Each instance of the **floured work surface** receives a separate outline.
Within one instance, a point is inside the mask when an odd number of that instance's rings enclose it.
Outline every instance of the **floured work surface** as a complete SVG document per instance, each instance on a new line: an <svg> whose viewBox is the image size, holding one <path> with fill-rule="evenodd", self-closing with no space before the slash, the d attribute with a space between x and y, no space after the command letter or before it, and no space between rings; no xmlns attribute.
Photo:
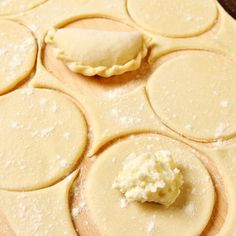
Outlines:
<svg viewBox="0 0 236 236"><path fill-rule="evenodd" d="M236 78L236 23L215 0L199 1L174 1L152 0L147 4L140 0L86 1L69 0L33 1L23 0L20 6L17 1L2 1L0 7L0 108L0 235L40 236L57 235L103 236L126 235L223 235L230 236L235 234L236 208L236 145L235 138L236 96L234 91ZM115 180L120 173L127 157L132 156L133 166L142 155L170 152L176 166L183 176L183 184L175 201L169 207L157 203L128 201L121 192L113 187ZM164 188L163 182L159 182L158 188Z"/></svg>

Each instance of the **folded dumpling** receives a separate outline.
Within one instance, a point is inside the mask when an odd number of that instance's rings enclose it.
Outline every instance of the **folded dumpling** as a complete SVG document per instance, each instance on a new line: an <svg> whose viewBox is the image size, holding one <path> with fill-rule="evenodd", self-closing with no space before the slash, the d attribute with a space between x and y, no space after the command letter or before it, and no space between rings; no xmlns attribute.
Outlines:
<svg viewBox="0 0 236 236"><path fill-rule="evenodd" d="M147 54L147 47L144 39L141 33L137 32L119 32L95 30L72 28L65 28L56 30L54 29L49 31L45 39L45 43L51 44L54 48L54 52L56 57L64 62L71 71L88 76L98 75L104 77L109 77L113 75L118 75L128 71L136 70L140 67L142 60Z"/></svg>

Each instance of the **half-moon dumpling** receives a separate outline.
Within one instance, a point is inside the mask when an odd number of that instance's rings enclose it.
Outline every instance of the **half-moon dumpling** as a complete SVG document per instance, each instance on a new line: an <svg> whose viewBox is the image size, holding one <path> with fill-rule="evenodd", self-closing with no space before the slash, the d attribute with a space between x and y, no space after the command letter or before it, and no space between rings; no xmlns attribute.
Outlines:
<svg viewBox="0 0 236 236"><path fill-rule="evenodd" d="M64 62L71 71L88 76L98 75L104 77L109 77L113 75L118 75L128 71L136 70L140 67L142 60L147 54L147 49L145 41L142 35L138 32L118 32L94 30L87 30L76 28L66 28L62 29L54 30L49 31L45 39L45 43L51 44L54 48L54 52L56 57Z"/></svg>

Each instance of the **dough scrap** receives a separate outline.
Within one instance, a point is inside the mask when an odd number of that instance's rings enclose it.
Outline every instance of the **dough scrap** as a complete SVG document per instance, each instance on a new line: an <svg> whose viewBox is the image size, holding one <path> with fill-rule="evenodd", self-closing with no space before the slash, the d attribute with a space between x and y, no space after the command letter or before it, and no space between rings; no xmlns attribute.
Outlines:
<svg viewBox="0 0 236 236"><path fill-rule="evenodd" d="M11 0L1 0L0 3L0 15L7 15L14 14L26 11L31 9L47 1L47 0Z"/></svg>
<svg viewBox="0 0 236 236"><path fill-rule="evenodd" d="M121 141L113 145L98 156L88 173L85 183L85 199L86 207L93 223L101 235L106 236L117 236L121 235L125 236L132 235L141 236L150 235L160 235L164 236L175 235L191 236L200 235L210 219L215 200L215 196L214 187L208 172L198 158L199 154L182 143L175 141L163 136L154 135L150 136L145 136L135 137ZM133 202L125 206L122 198L122 194L112 188L113 181L122 168L122 164L127 155L131 153L138 155L146 151L155 152L160 150L169 150L172 154L178 168L180 168L184 177L184 184L180 195L174 204L167 208L158 204L144 203L139 203Z"/></svg>
<svg viewBox="0 0 236 236"><path fill-rule="evenodd" d="M130 93L123 96L116 96L116 94L111 94L112 99L108 97L100 98L89 96L85 97L77 96L77 99L80 100L83 105L86 109L88 120L91 127L91 134L93 138L91 144L90 148L87 154L90 156L97 152L101 147L107 143L123 136L137 133L150 132L156 132L160 133L171 134L163 124L156 116L151 107L148 101L146 96L144 87L142 87Z"/></svg>
<svg viewBox="0 0 236 236"><path fill-rule="evenodd" d="M228 59L222 56L213 53L200 51L192 51L176 57L161 65L151 77L148 82L147 89L151 103L156 113L166 125L175 131L191 139L198 141L213 141L219 139L228 139L236 135L236 112L235 114L236 107L235 86L236 88L236 69L235 64Z"/></svg>
<svg viewBox="0 0 236 236"><path fill-rule="evenodd" d="M118 32L95 30L72 28L66 28L62 29L49 31L45 39L46 43L52 44L54 48L55 56L66 64L71 71L88 76L98 75L104 77L109 77L113 75L118 75L128 71L136 70L140 67L142 60L147 54L147 47L141 34L137 32Z"/></svg>
<svg viewBox="0 0 236 236"><path fill-rule="evenodd" d="M69 189L73 181L77 174L76 171L62 181L55 185L48 188L43 189L29 192L15 192L0 190L0 209L4 214L8 220L11 227L14 231L16 236L51 236L60 235L75 236L77 235L75 231L71 220L68 203L68 195Z"/></svg>
<svg viewBox="0 0 236 236"><path fill-rule="evenodd" d="M11 21L5 20L0 20L0 94L7 92L15 87L19 83L23 81L31 72L34 66L36 57L37 50L37 46L34 38L30 31L25 27L17 23Z"/></svg>
<svg viewBox="0 0 236 236"><path fill-rule="evenodd" d="M0 112L0 188L10 190L29 190L42 188L51 185L65 176L72 170L84 151L87 139L87 128L83 116L78 108L69 98L62 94L53 90L37 89L29 89L17 90L0 98L0 110L5 112Z"/></svg>
<svg viewBox="0 0 236 236"><path fill-rule="evenodd" d="M136 22L145 29L157 34L159 34L170 37L188 37L192 36L197 35L206 31L215 23L217 16L217 9L215 0L172 0L152 0L148 1L148 3L142 0L128 0L127 4L129 13L134 20Z"/></svg>

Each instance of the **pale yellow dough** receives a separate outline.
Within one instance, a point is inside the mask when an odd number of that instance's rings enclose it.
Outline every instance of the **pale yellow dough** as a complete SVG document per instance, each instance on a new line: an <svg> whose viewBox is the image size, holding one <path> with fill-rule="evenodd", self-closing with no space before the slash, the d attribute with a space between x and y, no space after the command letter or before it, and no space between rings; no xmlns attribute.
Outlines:
<svg viewBox="0 0 236 236"><path fill-rule="evenodd" d="M3 212L16 236L64 236L75 236L77 235L74 229L70 216L68 200L69 196L68 192L73 180L76 176L78 172L74 172L61 182L53 186L40 190L25 192L15 192L0 190L0 211Z"/></svg>
<svg viewBox="0 0 236 236"><path fill-rule="evenodd" d="M36 57L37 47L35 40L33 36L29 30L25 27L17 23L11 21L5 20L0 20L0 94L7 92L12 89L18 84L24 80L31 72L34 66Z"/></svg>
<svg viewBox="0 0 236 236"><path fill-rule="evenodd" d="M148 2L141 0L127 0L128 11L130 15L139 25L145 29L154 33L159 34L170 37L188 37L202 33L207 30L213 25L216 20L217 16L217 9L215 0L149 0Z"/></svg>
<svg viewBox="0 0 236 236"><path fill-rule="evenodd" d="M0 98L0 110L5 112L0 112L0 188L10 190L28 190L42 188L51 185L65 176L72 170L84 151L87 138L87 131L84 119L78 107L66 96L56 91L41 89L22 89L11 93Z"/></svg>
<svg viewBox="0 0 236 236"><path fill-rule="evenodd" d="M212 141L218 139L227 139L236 135L236 114L236 105L235 93L236 83L236 67L230 60L222 56L213 53L200 51L196 52L192 51L176 57L161 65L151 77L148 82L147 91L152 105L156 113L166 125L181 134L189 138L200 141Z"/></svg>
<svg viewBox="0 0 236 236"><path fill-rule="evenodd" d="M134 137L118 142L99 155L89 171L85 185L85 199L88 211L99 232L99 235L106 236L128 236L133 235L137 236L154 235L168 236L172 235L195 236L201 233L210 219L215 200L214 188L208 172L198 158L200 154L183 144L165 137L156 135L151 136L145 135L146 136ZM180 195L174 204L167 208L158 204L144 203L130 203L126 206L119 191L111 188L114 180L122 168L122 164L127 155L131 153L138 155L146 151L155 152L165 149L171 152L178 168L180 168L184 177L184 183L182 191Z"/></svg>
<svg viewBox="0 0 236 236"><path fill-rule="evenodd" d="M148 98L142 89L124 95L118 82L120 78L115 81L114 90L109 91L108 97L102 99L72 86L66 74L61 73L65 83L60 83L44 66L42 61L44 40L49 29L64 26L74 20L97 16L117 20L140 30L143 34L147 33L156 45L149 58L153 61L163 55L178 50L198 49L224 53L227 57L236 55L236 25L234 19L227 14L215 0L152 0L148 1L134 0L50 0L38 7L33 3L42 3L44 0L11 0L7 6L0 5L0 15L21 13L11 18L27 26L25 27L7 20L4 26L9 31L13 24L29 32L26 27L32 30L39 46L39 51L35 75L30 82L30 86L59 89L75 97L83 106L90 129L90 135L88 155L95 154L112 140L131 134L143 132L157 132L174 137L192 145L208 155L211 160L208 165L216 169L214 179L221 180L217 186L217 201L209 227L203 234L228 236L235 235L236 209L236 164L235 160L236 148L234 139L224 142L208 144L194 142L182 136L183 135L199 141L208 141L221 138L225 139L235 136L235 129L234 125L220 136L220 131L225 129L221 122L217 128L217 137L213 134L215 122L222 118L232 123L235 110L233 98L228 101L224 98L219 101L220 107L215 107L211 100L202 99L204 95L212 99L212 96L194 92L193 95L187 94L187 98L197 95L201 104L196 109L188 104L184 97L187 92L186 86L178 87L181 83L179 76L174 75L177 86L184 100L184 105L179 104L179 92L176 93L177 98L171 98L171 94L160 93L161 98L166 99L172 111L183 114L187 111L201 113L203 107L209 108L209 113L205 114L206 120L200 116L203 127L210 127L210 133L203 133L202 125L193 129L193 124L178 123L170 112L161 116L159 108L165 108L164 104L151 99L151 104L156 112L156 116L150 106L151 82L155 85L158 80L155 76L156 72L148 83ZM116 236L120 229L128 235L185 235L199 235L210 217L214 200L213 188L210 180L206 169L200 164L192 150L179 143L172 144L185 151L179 155L185 157L191 153L194 157L182 161L194 163L194 168L187 169L185 179L189 176L196 184L196 188L190 195L184 192L180 199L187 204L183 206L178 202L179 208L171 208L167 210L160 206L149 204L147 208L140 208L137 204L125 206L120 194L111 190L111 180L107 177L117 176L120 159L115 163L110 163L116 147L120 156L120 148L117 143L100 155L87 180L93 195L89 196L89 211L102 234ZM0 211L17 235L27 236L75 235L69 214L68 197L63 190L69 188L60 182L55 186L35 191L24 192L20 191L15 192L0 190ZM19 176L20 166L16 165L9 173L4 164L5 158L0 157L0 178L4 187L22 190L28 180L27 190L45 187L63 179L73 168L58 170L58 165L53 162L45 149L40 142L36 142L39 146L36 151L43 154L34 159L36 155L30 155L34 176L23 170L24 176ZM217 62L218 58L212 57L216 67L209 66L230 79L221 84L221 89L217 87L216 92L223 91L222 95L232 97L235 85L231 77L235 77L235 72L231 65L225 66L225 72L220 71L221 66L231 62L221 57L227 63ZM8 144L8 150L21 150L24 145L16 144L22 139L13 140L12 136L16 131L3 134L2 128L5 123L1 121L0 130L1 148ZM34 60L29 60L32 67L22 77L15 76L14 85L7 85L6 92L16 87L15 83L31 76L36 56L26 51L25 56L29 56ZM205 64L191 71L188 87L198 88L197 78L192 81L191 76L206 69ZM94 235L93 230L94 225L82 220L79 226L87 229L87 233L79 235ZM84 133L78 140L78 124L73 119L73 130L77 143L83 142ZM25 103L14 101L11 112L20 108L24 110L31 98ZM11 38L22 38L19 30L12 29ZM137 146L127 145L127 150L138 147L143 148L145 143L142 139ZM47 136L45 147L51 152L51 143ZM5 67L9 71L10 67L2 63L5 59L0 59L0 70ZM70 143L66 146L65 157L72 151ZM19 73L28 63L24 63L13 72ZM25 119L29 120L33 117L33 113L26 112ZM102 193L101 179L104 180L104 189L110 190ZM25 141L30 145L35 142L31 137ZM202 81L203 91L210 84ZM95 21L93 28L99 28L100 23ZM10 110L1 107L2 115ZM181 73L184 85L188 79ZM212 82L211 73L207 71L206 75ZM166 137L162 148L172 148L166 145ZM218 113L221 108L229 115ZM40 115L40 119L48 119L47 115ZM84 121L79 122L79 126L85 127ZM213 109L215 109L215 117L211 120ZM21 159L30 158L21 153ZM66 162L62 160L60 164L67 167ZM191 202L199 204L197 210ZM66 140L70 135L66 132L64 136ZM152 219L158 210L157 219ZM36 54L36 43L32 49ZM165 79L158 75L163 84ZM61 112L55 120L61 119ZM221 194L227 195L222 201ZM16 128L19 123L11 123ZM161 147L157 140L156 148ZM104 201L109 208L105 210ZM160 8L154 9L159 2ZM81 159L79 154L74 160ZM185 132L185 128L194 130ZM171 8L176 2L176 9ZM92 91L94 86L88 84ZM114 26L111 21L110 30ZM15 50L11 56L17 55ZM115 95L117 99L109 99ZM182 196L190 196L185 200ZM4 82L1 76L0 84ZM178 129L172 125L178 124ZM55 134L55 144L58 139ZM115 203L109 200L116 199ZM57 146L61 148L62 142ZM63 72L58 68L58 73ZM1 27L0 36L3 31ZM3 41L1 37L0 46ZM82 96L83 91L86 96ZM173 131L166 127L171 127Z"/></svg>
<svg viewBox="0 0 236 236"><path fill-rule="evenodd" d="M46 43L53 44L55 56L66 64L71 71L88 76L98 75L104 77L109 77L113 75L118 75L128 71L136 70L140 67L142 60L147 55L147 49L143 38L141 34L137 32L118 32L95 30L87 30L75 28L67 28L63 29L53 30L49 31L45 39Z"/></svg>
<svg viewBox="0 0 236 236"><path fill-rule="evenodd" d="M41 4L47 1L48 0L1 0L0 3L0 15L4 15L15 14L23 12L31 9L36 7Z"/></svg>

